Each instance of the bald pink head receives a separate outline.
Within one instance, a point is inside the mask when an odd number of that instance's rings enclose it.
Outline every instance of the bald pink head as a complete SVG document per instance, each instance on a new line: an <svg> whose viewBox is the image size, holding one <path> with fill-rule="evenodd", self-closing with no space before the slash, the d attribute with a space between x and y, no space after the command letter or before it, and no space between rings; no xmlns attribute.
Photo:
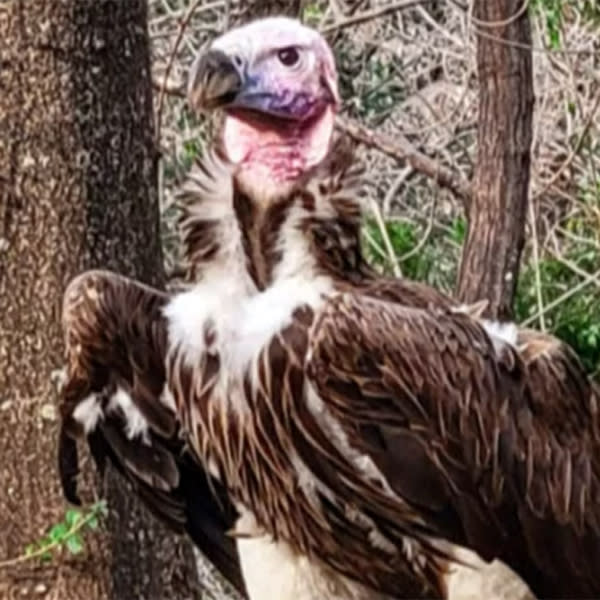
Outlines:
<svg viewBox="0 0 600 600"><path fill-rule="evenodd" d="M222 136L223 146L229 159L240 166L241 170L275 183L293 180L323 160L328 150L339 100L335 62L330 47L319 33L294 20L282 17L272 17L253 22L230 31L215 40L209 49L197 58L190 72L188 91L190 104L199 110L223 109L226 114Z"/></svg>

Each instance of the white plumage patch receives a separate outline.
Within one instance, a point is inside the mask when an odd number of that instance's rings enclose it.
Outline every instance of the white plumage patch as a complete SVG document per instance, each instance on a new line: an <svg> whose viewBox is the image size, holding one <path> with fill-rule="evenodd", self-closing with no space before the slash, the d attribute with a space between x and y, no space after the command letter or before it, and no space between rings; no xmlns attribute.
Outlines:
<svg viewBox="0 0 600 600"><path fill-rule="evenodd" d="M501 323L503 322L482 319L481 323L487 333L490 337L496 350L499 351L504 343L516 347L517 344L518 332L517 326L512 322Z"/></svg>
<svg viewBox="0 0 600 600"><path fill-rule="evenodd" d="M108 405L108 412L121 411L126 421L126 434L129 439L140 436L146 439L148 432L148 423L140 411L133 402L129 394L119 387L116 392L112 395Z"/></svg>
<svg viewBox="0 0 600 600"><path fill-rule="evenodd" d="M177 409L175 399L167 383L164 384L163 390L160 396L160 402L174 413L176 413Z"/></svg>
<svg viewBox="0 0 600 600"><path fill-rule="evenodd" d="M86 435L92 432L95 428L99 420L103 418L103 413L101 405L96 394L91 394L79 402L73 412L73 418L82 425Z"/></svg>
<svg viewBox="0 0 600 600"><path fill-rule="evenodd" d="M242 509L242 514L236 525L236 532L241 536L236 541L245 582L250 600L268 600L272 598L278 600L392 600L387 597L346 578L323 565L315 560L296 553L285 542L275 541L258 527L251 512Z"/></svg>
<svg viewBox="0 0 600 600"><path fill-rule="evenodd" d="M111 397L106 407L106 412L109 413L120 411L124 417L126 422L125 430L126 434L129 439L140 436L146 438L148 434L148 424L143 415L133 402L129 394L119 386L116 391ZM73 412L73 418L83 426L86 435L92 432L105 415L102 404L97 394L91 394L79 402Z"/></svg>
<svg viewBox="0 0 600 600"><path fill-rule="evenodd" d="M214 333L214 347L231 368L240 373L273 336L291 322L293 312L299 306L308 305L314 308L320 303L323 295L332 289L330 281L324 278L312 280L299 276L287 279L261 292L251 294L239 279L229 278L218 281L202 281L192 290L179 294L166 306L164 313L169 322L169 340L171 345L183 347L190 365L194 366L203 352L209 351L204 333L207 329Z"/></svg>
<svg viewBox="0 0 600 600"><path fill-rule="evenodd" d="M323 295L331 290L331 284L328 278L308 279L302 276L296 276L284 280L270 288L250 298L240 306L233 320L231 365L235 368L244 369L257 354L275 335L291 323L294 311L301 306L309 306L315 309L321 304Z"/></svg>
<svg viewBox="0 0 600 600"><path fill-rule="evenodd" d="M445 578L445 582L448 592L448 600L534 600L534 596L523 581L511 570L501 562L496 560L487 564L474 553L464 548L453 546L451 551L459 562L452 564Z"/></svg>

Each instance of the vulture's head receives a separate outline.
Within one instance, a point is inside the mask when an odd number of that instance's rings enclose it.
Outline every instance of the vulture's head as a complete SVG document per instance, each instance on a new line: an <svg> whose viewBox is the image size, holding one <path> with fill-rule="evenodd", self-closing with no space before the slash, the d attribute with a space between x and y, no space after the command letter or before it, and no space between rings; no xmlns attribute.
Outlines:
<svg viewBox="0 0 600 600"><path fill-rule="evenodd" d="M292 181L322 160L327 153L332 135L335 115L339 101L335 63L330 47L319 33L295 20L282 17L272 17L252 22L230 31L218 38L196 58L189 75L188 98L191 107L199 111L224 110L225 116L220 141L227 158L258 181L280 183Z"/></svg>

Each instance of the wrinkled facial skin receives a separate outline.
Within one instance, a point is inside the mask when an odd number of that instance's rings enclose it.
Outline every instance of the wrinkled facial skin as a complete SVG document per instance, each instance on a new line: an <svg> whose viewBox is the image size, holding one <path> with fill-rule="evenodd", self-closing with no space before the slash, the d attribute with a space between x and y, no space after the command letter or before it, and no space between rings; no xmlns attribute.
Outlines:
<svg viewBox="0 0 600 600"><path fill-rule="evenodd" d="M329 148L339 101L334 58L329 46L319 33L294 20L280 16L259 20L231 31L216 39L208 50L199 55L189 73L188 100L191 107L199 111L223 110L225 115L220 134L221 149L229 160L238 166L237 180L252 197L275 197L286 189L282 184L292 183L323 160Z"/></svg>
<svg viewBox="0 0 600 600"><path fill-rule="evenodd" d="M319 114L328 106L335 106L339 103L334 61L331 51L326 43L317 32L289 19L281 18L272 18L258 21L231 31L214 41L208 52L198 57L191 70L188 92L190 103L195 109L204 110L222 108L231 113L250 112L292 121L305 121Z"/></svg>

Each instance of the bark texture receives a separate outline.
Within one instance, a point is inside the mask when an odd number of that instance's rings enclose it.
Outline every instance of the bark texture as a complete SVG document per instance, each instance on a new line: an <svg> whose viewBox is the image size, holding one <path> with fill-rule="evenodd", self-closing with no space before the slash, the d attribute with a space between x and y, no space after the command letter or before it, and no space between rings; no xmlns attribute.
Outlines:
<svg viewBox="0 0 600 600"><path fill-rule="evenodd" d="M21 554L24 545L36 539L62 517L65 507L59 490L55 465L57 421L53 375L62 365L61 296L68 281L80 271L94 267L110 268L159 286L163 278L159 238L156 169L145 0L9 0L0 6L0 532L0 561ZM139 599L198 598L192 549L163 530L127 492L122 481L111 475L106 486L110 512L107 532L93 538L86 553L76 557L60 556L44 567L28 562L0 570L0 598Z"/></svg>
<svg viewBox="0 0 600 600"><path fill-rule="evenodd" d="M475 0L474 13L478 35L477 59L479 83L478 159L475 171L473 197L468 209L468 232L461 265L457 294L465 303L485 299L489 301L487 316L503 319L510 317L524 239L530 172L530 151L532 136L533 93L530 25L527 10L522 11L523 0Z"/></svg>

